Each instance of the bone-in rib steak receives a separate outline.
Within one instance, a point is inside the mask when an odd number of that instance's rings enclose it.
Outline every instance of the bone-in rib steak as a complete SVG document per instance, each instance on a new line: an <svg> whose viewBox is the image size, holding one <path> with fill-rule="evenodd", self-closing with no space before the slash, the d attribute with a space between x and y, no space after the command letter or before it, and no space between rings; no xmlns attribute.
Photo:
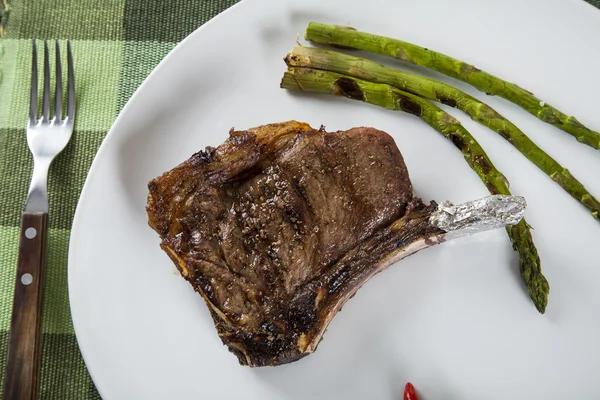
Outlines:
<svg viewBox="0 0 600 400"><path fill-rule="evenodd" d="M220 337L243 365L257 366L276 365L294 361L314 351L319 343L328 324L341 307L367 280L390 264L425 247L443 241L446 232L429 222L437 204L426 205L414 196L406 165L394 141L387 133L371 128L358 128L330 133L297 121L263 126L243 131L232 131L229 138L220 146L196 153L185 162L150 182L147 209L150 226L160 235L162 247L178 267L182 274L203 297L210 310Z"/></svg>

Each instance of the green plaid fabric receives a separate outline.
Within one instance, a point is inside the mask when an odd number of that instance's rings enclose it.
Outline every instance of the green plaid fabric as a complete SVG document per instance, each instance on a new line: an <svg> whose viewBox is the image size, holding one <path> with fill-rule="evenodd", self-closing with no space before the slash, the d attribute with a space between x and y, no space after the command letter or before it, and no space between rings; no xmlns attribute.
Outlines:
<svg viewBox="0 0 600 400"><path fill-rule="evenodd" d="M1 29L0 54L0 208L0 395L3 387L17 255L20 215L26 196L33 165L25 139L25 129L28 111L30 76L31 39L60 39L64 51L67 39L71 40L75 65L78 107L75 129L71 142L53 163L49 177L49 195L50 211L43 330L43 343L40 397L44 399L95 399L99 397L80 354L72 325L67 290L67 260L70 229L78 197L95 153L116 117L131 95L164 56L182 39L201 25L236 2L236 0L171 0L167 2L138 0L0 0ZM42 57L38 57L40 72Z"/></svg>
<svg viewBox="0 0 600 400"><path fill-rule="evenodd" d="M66 280L68 244L72 220L80 191L93 158L105 135L119 112L138 86L166 54L183 38L205 22L238 0L171 0L167 2L136 0L0 0L0 134L0 274L0 382L4 381L5 366L17 253L20 217L32 170L32 160L25 141L25 126L28 110L31 38L72 40L78 91L78 112L74 136L66 149L55 161L49 175L50 216L47 255L47 278L44 309L43 344L40 397L44 399L95 399L99 397L79 352L71 321ZM587 0L591 4L600 8L600 0Z"/></svg>

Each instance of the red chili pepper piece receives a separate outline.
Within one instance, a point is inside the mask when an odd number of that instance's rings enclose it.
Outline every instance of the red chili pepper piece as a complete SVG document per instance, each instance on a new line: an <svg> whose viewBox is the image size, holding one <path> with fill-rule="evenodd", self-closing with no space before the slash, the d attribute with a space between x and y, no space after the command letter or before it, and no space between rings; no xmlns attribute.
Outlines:
<svg viewBox="0 0 600 400"><path fill-rule="evenodd" d="M404 396L404 400L419 400L414 387L410 382L408 382L405 387Z"/></svg>

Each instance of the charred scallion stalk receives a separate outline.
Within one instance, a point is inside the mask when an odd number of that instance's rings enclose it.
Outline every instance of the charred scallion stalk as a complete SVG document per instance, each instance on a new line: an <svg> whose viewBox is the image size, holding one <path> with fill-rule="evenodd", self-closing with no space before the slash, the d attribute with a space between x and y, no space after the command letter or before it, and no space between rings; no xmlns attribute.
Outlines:
<svg viewBox="0 0 600 400"><path fill-rule="evenodd" d="M574 117L567 115L536 97L530 92L513 83L508 82L479 69L470 64L453 58L444 54L409 43L400 40L359 31L352 28L329 25L312 22L307 27L305 38L312 42L362 50L392 57L434 70L449 76L466 82L488 94L502 97L516 104L546 123L551 124L575 137L580 142L586 144L596 149L600 149L600 133L587 128Z"/></svg>

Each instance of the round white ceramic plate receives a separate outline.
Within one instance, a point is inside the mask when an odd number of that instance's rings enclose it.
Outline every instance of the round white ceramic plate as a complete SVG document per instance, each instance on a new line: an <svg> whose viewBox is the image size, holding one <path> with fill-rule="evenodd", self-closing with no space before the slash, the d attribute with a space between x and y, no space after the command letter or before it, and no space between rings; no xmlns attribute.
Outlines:
<svg viewBox="0 0 600 400"><path fill-rule="evenodd" d="M404 155L416 191L422 198L460 202L487 195L486 190L453 145L414 116L385 110L350 100L319 95L295 95L278 87L285 66L282 59L310 20L342 24L407 40L458 57L523 86L592 127L600 130L600 45L600 12L579 0L533 0L319 1L245 0L190 35L165 58L130 100L107 136L91 168L74 220L69 259L69 292L76 333L85 361L102 396L107 399L401 399L404 383L412 381L424 399L600 399L600 267L600 226L589 213L499 136L452 110L487 150L494 163L511 181L513 191L528 199L527 215L552 290L546 315L539 315L526 295L518 273L518 259L503 230L454 241L421 252L393 266L367 283L335 318L316 353L291 365L254 369L241 366L220 342L203 301L179 275L159 246L157 234L148 227L145 209L148 181L205 147L221 144L231 128L242 129L273 122L294 119L335 130L369 125L390 132ZM532 139L567 166L594 193L600 197L600 153L588 147L503 100L489 97L453 80L441 78L485 100L524 130Z"/></svg>

